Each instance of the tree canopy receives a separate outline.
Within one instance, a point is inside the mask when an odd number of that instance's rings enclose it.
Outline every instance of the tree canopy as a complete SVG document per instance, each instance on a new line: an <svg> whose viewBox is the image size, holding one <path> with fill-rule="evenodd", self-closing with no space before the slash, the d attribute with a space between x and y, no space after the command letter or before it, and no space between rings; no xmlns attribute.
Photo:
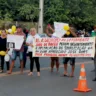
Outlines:
<svg viewBox="0 0 96 96"><path fill-rule="evenodd" d="M96 1L94 0L44 0L44 23L46 24L51 23L52 25L54 21L62 22L66 22L72 24L73 24L78 28L89 28L94 25L96 24ZM22 21L29 21L38 22L39 12L39 0L0 0L0 18L1 20L5 20Z"/></svg>

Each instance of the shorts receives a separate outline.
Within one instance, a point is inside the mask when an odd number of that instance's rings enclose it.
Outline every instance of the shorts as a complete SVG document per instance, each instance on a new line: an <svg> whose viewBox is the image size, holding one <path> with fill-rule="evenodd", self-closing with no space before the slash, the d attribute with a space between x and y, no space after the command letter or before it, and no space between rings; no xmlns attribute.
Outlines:
<svg viewBox="0 0 96 96"><path fill-rule="evenodd" d="M18 51L14 50L13 50L11 58L12 60L16 60L16 59L18 55L21 62L23 59L23 52Z"/></svg>
<svg viewBox="0 0 96 96"><path fill-rule="evenodd" d="M75 64L75 58L71 58L69 57L67 58L68 57L64 58L64 59L63 63L66 64L68 64L69 60L70 62L70 63L73 67Z"/></svg>
<svg viewBox="0 0 96 96"><path fill-rule="evenodd" d="M51 61L59 61L59 58L57 57L51 57Z"/></svg>

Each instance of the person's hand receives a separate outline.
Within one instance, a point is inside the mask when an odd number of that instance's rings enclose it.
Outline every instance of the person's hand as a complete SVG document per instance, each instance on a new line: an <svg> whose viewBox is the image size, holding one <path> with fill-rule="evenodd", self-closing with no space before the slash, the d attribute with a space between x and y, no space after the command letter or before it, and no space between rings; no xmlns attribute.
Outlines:
<svg viewBox="0 0 96 96"><path fill-rule="evenodd" d="M49 23L48 25L49 29L51 26Z"/></svg>
<svg viewBox="0 0 96 96"><path fill-rule="evenodd" d="M51 36L52 38L52 34L48 34L50 38Z"/></svg>
<svg viewBox="0 0 96 96"><path fill-rule="evenodd" d="M47 29L50 29L51 27L51 25L49 23L47 26Z"/></svg>
<svg viewBox="0 0 96 96"><path fill-rule="evenodd" d="M6 54L8 54L8 50L7 49Z"/></svg>
<svg viewBox="0 0 96 96"><path fill-rule="evenodd" d="M31 47L34 47L33 44L30 44Z"/></svg>

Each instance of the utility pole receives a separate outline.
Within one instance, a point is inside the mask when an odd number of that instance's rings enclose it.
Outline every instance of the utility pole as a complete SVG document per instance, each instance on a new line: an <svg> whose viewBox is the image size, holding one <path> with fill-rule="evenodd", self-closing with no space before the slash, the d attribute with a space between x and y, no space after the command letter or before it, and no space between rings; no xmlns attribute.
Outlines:
<svg viewBox="0 0 96 96"><path fill-rule="evenodd" d="M39 18L38 29L38 33L41 34L43 33L43 12L44 0L39 0L39 10L40 8L39 14Z"/></svg>

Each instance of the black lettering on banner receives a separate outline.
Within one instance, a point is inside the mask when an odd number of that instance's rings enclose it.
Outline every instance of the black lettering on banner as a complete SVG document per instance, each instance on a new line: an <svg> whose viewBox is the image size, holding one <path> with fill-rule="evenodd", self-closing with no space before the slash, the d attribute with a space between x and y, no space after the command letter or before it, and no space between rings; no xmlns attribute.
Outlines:
<svg viewBox="0 0 96 96"><path fill-rule="evenodd" d="M59 49L63 49L63 47L59 47Z"/></svg>
<svg viewBox="0 0 96 96"><path fill-rule="evenodd" d="M15 46L15 43L13 42L7 42L7 47L8 49L13 48L14 50Z"/></svg>
<svg viewBox="0 0 96 96"><path fill-rule="evenodd" d="M85 41L87 42L79 41L81 42L79 42L72 39L68 39L68 40L66 39L67 40L66 42L64 41L63 43L62 39L60 42L60 40L58 41L57 39L58 43L57 44L56 39L41 39L43 40L42 45L43 46L37 46L35 51L38 53L43 54L43 53L47 54L61 54L63 56L62 54L68 54L65 56L70 56L77 57L86 56L84 55L88 56L85 54L90 54L88 55L92 54L90 52L93 48L93 42L88 41L90 42ZM37 40L38 45L39 43L38 42L40 41ZM59 56L61 55L57 55ZM68 41L69 40L69 42Z"/></svg>
<svg viewBox="0 0 96 96"><path fill-rule="evenodd" d="M88 46L88 50L92 49L91 45L89 48Z"/></svg>

